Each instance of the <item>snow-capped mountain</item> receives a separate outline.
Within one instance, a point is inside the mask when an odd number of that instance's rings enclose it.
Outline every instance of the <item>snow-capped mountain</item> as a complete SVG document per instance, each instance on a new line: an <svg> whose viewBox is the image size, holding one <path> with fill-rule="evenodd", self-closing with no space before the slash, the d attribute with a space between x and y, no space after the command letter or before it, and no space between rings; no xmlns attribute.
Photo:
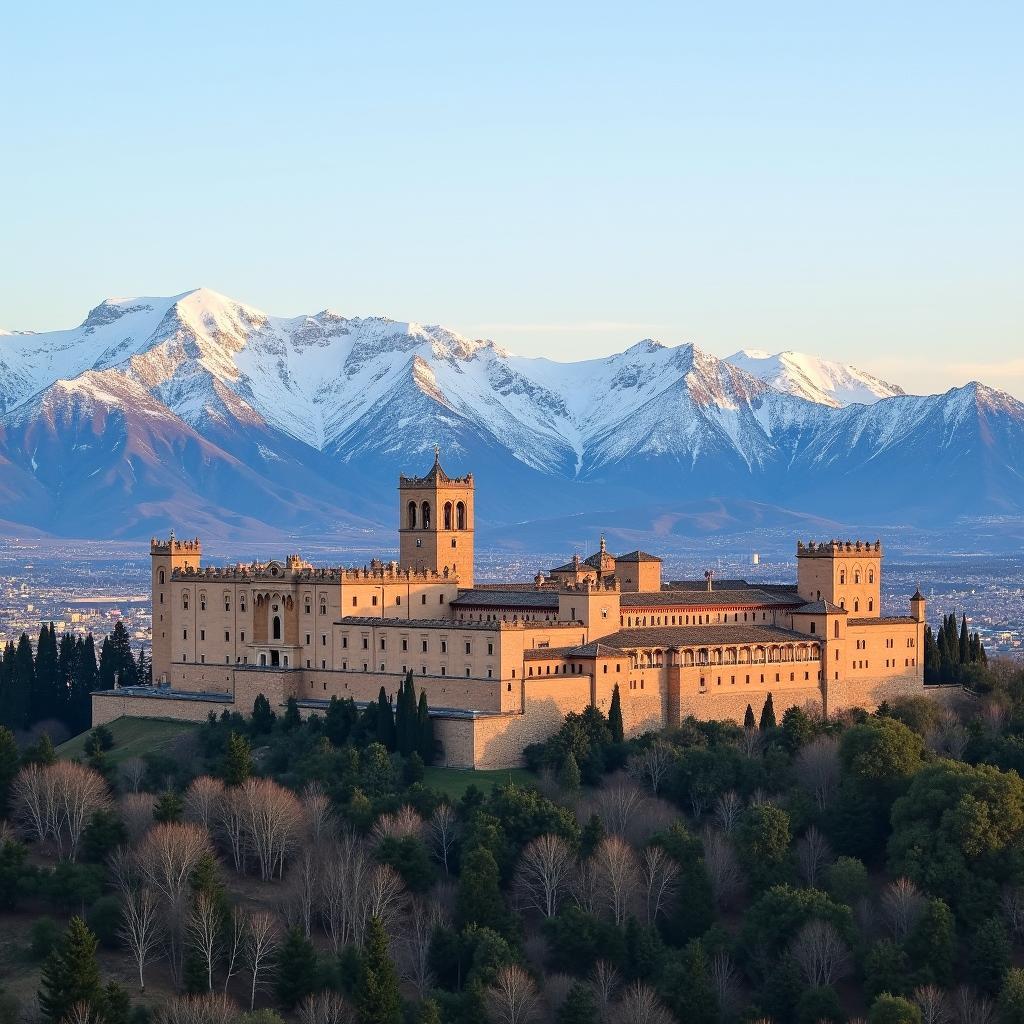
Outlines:
<svg viewBox="0 0 1024 1024"><path fill-rule="evenodd" d="M727 358L728 362L768 383L777 390L821 404L838 408L852 404L871 404L881 399L905 394L904 390L851 365L827 360L809 354L790 351L773 354L760 350L751 349L738 352Z"/></svg>
<svg viewBox="0 0 1024 1024"><path fill-rule="evenodd" d="M568 363L514 356L490 341L467 339L443 327L340 315L330 310L292 318L273 317L207 289L168 298L107 299L71 331L0 335L0 523L21 524L67 536L140 536L168 528L253 536L277 532L359 537L392 525L395 475L425 465L435 442L443 446L447 468L477 474L479 520L501 526L604 508L606 517L660 517L665 506L711 499L773 503L795 512L843 518L896 514L910 521L945 515L970 501L977 512L1024 507L1024 405L978 384L930 397L913 397L853 368L791 353L720 360L692 345L666 346L648 339L607 358Z"/></svg>

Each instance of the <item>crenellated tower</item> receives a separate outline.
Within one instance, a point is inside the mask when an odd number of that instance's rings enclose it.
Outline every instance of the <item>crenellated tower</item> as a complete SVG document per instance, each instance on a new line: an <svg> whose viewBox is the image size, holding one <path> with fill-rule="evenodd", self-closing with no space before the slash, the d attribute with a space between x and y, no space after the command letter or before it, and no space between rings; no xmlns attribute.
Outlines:
<svg viewBox="0 0 1024 1024"><path fill-rule="evenodd" d="M169 678L171 659L171 644L173 629L173 603L171 599L171 577L174 570L199 569L201 561L201 543L199 539L181 540L176 539L173 530L167 540L151 539L152 646L152 679L156 683Z"/></svg>
<svg viewBox="0 0 1024 1024"><path fill-rule="evenodd" d="M873 542L832 540L824 543L797 543L798 593L807 602L824 600L843 607L853 616L876 617L881 616L881 576L882 546L879 540Z"/></svg>
<svg viewBox="0 0 1024 1024"><path fill-rule="evenodd" d="M399 476L400 564L405 569L454 574L461 588L473 587L474 545L474 483L472 474L456 478L450 477L440 465L439 450L435 448L434 465L424 477Z"/></svg>

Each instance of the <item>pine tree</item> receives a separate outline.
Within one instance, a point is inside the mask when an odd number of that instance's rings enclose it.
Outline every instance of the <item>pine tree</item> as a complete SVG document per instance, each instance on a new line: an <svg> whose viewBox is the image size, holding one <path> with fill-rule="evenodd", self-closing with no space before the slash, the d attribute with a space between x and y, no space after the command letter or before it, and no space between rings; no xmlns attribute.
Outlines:
<svg viewBox="0 0 1024 1024"><path fill-rule="evenodd" d="M773 703L773 695L769 692L761 713L759 724L760 730L775 729L777 724Z"/></svg>
<svg viewBox="0 0 1024 1024"><path fill-rule="evenodd" d="M493 854L486 847L478 846L466 855L463 861L456 899L456 911L461 925L475 924L492 929L500 934L506 929L507 915L501 891L499 870Z"/></svg>
<svg viewBox="0 0 1024 1024"><path fill-rule="evenodd" d="M72 917L67 931L44 965L38 997L41 1011L54 1024L60 1024L74 1004L82 1002L98 1010L103 995L98 964L96 958L97 938L87 927L81 917Z"/></svg>
<svg viewBox="0 0 1024 1024"><path fill-rule="evenodd" d="M355 989L356 1021L360 1024L402 1024L402 1006L396 971L388 955L387 936L378 918L372 917L368 925L359 975Z"/></svg>
<svg viewBox="0 0 1024 1024"><path fill-rule="evenodd" d="M575 982L571 986L563 1003L556 1015L556 1024L592 1024L599 1018L598 1009L592 992L589 987L579 982Z"/></svg>
<svg viewBox="0 0 1024 1024"><path fill-rule="evenodd" d="M568 792L573 793L578 792L581 785L581 772L576 758L571 749L567 754L562 767L560 780L562 785Z"/></svg>
<svg viewBox="0 0 1024 1024"><path fill-rule="evenodd" d="M608 719L613 744L623 742L624 736L624 730L621 706L621 700L618 683L613 686L613 689Z"/></svg>
<svg viewBox="0 0 1024 1024"><path fill-rule="evenodd" d="M437 744L435 739L433 719L429 716L429 712L426 691L421 689L418 703L416 724L417 730L417 750L425 765L433 764L437 755Z"/></svg>
<svg viewBox="0 0 1024 1024"><path fill-rule="evenodd" d="M253 774L253 763L250 744L247 738L232 730L228 740L223 775L226 784L230 786L236 786L241 784Z"/></svg>
<svg viewBox="0 0 1024 1024"><path fill-rule="evenodd" d="M285 732L291 732L301 726L301 717L295 696L289 696L286 701L284 714L282 720L282 725Z"/></svg>
<svg viewBox="0 0 1024 1024"><path fill-rule="evenodd" d="M395 725L393 708L391 702L386 693L385 688L381 686L378 698L375 725L377 742L381 743L388 751L394 751L396 747Z"/></svg>
<svg viewBox="0 0 1024 1024"><path fill-rule="evenodd" d="M748 730L757 728L757 722L751 705L749 703L746 708L744 719L744 729Z"/></svg>
<svg viewBox="0 0 1024 1024"><path fill-rule="evenodd" d="M136 662L136 681L138 685L149 685L152 681L151 664L150 660L147 656L144 648L140 645Z"/></svg>
<svg viewBox="0 0 1024 1024"><path fill-rule="evenodd" d="M275 990L279 1002L285 1009L290 1010L301 1000L315 990L317 982L317 963L315 947L299 928L293 927L288 932L278 952L276 963L276 981Z"/></svg>
<svg viewBox="0 0 1024 1024"><path fill-rule="evenodd" d="M347 698L340 701L336 696L332 696L324 720L324 734L334 746L341 746L348 742L359 716L353 698Z"/></svg>
<svg viewBox="0 0 1024 1024"><path fill-rule="evenodd" d="M19 769L19 753L13 732L7 726L0 726L0 819L7 818L10 788Z"/></svg>

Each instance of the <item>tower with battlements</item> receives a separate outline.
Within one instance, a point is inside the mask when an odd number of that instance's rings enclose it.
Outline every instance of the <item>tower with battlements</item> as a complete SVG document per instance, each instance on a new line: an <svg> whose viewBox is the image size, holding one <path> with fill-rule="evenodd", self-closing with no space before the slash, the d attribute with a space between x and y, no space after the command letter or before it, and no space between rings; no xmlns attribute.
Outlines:
<svg viewBox="0 0 1024 1024"><path fill-rule="evenodd" d="M152 646L152 677L155 684L168 679L172 655L172 634L171 577L174 570L198 569L201 562L201 543L199 539L181 540L175 539L173 530L167 540L151 539Z"/></svg>

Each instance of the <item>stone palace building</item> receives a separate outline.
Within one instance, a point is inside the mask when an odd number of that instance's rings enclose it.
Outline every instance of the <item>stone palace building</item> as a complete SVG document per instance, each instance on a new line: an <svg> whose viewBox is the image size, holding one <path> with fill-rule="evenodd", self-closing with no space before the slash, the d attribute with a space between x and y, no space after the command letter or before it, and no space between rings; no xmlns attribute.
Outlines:
<svg viewBox="0 0 1024 1024"><path fill-rule="evenodd" d="M314 567L295 554L278 561L204 567L200 540L152 540L153 685L94 693L94 725L125 715L203 719L226 708L248 714L261 692L279 707L292 695L306 713L323 712L332 697L375 701L381 686L394 695L409 669L426 695L445 765L499 768L519 763L523 747L556 731L566 713L594 704L606 712L618 684L627 735L669 726L688 716L742 721L748 703L758 713L769 691L778 710L797 704L829 715L852 706L874 709L883 699L922 692L925 601L918 591L911 599L908 616L881 615L881 542L798 543L796 584L760 584L736 580L662 581L662 560L641 550L615 556L605 549L538 574L533 583L474 583L474 478L447 476L437 458L426 476L399 478L400 559L357 568Z"/></svg>

